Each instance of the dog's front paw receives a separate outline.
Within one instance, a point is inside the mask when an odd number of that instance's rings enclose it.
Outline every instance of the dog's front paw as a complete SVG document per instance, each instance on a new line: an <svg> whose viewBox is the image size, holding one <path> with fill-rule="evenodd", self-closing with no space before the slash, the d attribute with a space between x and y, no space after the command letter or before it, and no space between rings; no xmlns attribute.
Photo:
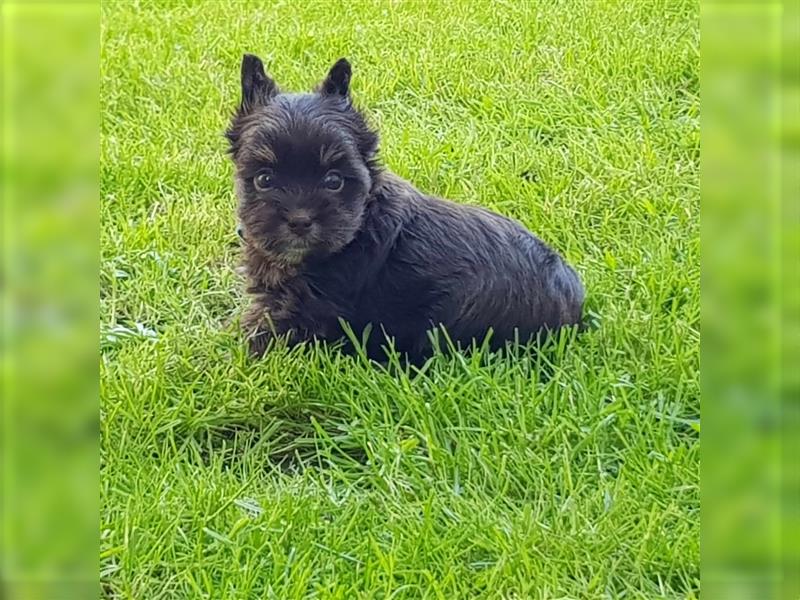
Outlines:
<svg viewBox="0 0 800 600"><path fill-rule="evenodd" d="M247 342L250 355L255 358L259 358L264 355L274 339L274 336L270 330L259 330L254 332L249 333L247 337Z"/></svg>
<svg viewBox="0 0 800 600"><path fill-rule="evenodd" d="M275 336L275 331L274 326L267 313L262 307L255 305L251 305L242 320L242 330L247 343L250 355L254 357L259 357L263 356L270 346Z"/></svg>
<svg viewBox="0 0 800 600"><path fill-rule="evenodd" d="M259 328L246 330L246 338L250 355L256 358L261 357L278 343L290 347L307 339L294 329L288 328L282 328L276 331L276 328Z"/></svg>

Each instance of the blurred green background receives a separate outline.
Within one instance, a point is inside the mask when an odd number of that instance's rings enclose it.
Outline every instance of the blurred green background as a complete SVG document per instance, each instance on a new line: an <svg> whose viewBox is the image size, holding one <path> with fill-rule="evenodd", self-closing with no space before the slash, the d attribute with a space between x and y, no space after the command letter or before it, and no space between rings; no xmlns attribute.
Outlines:
<svg viewBox="0 0 800 600"><path fill-rule="evenodd" d="M98 449L98 300L99 8L90 4L3 2L2 7L2 271L0 277L3 305L2 336L2 496L2 589L7 598L83 598L97 595L98 509L99 464Z"/></svg>
<svg viewBox="0 0 800 600"><path fill-rule="evenodd" d="M702 104L701 182L702 200L702 308L701 387L702 391L701 534L703 592L712 598L799 598L800 480L798 476L798 420L800 331L798 327L800 243L799 163L800 33L797 2L702 3L701 100Z"/></svg>

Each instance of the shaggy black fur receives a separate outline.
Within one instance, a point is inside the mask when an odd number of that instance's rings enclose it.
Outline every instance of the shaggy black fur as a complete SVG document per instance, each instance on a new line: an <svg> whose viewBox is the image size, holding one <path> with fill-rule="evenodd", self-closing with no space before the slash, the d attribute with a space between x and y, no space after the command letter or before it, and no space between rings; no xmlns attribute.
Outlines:
<svg viewBox="0 0 800 600"><path fill-rule="evenodd" d="M340 317L358 334L371 326L367 353L381 360L387 336L393 338L396 349L418 362L432 351L428 331L441 325L459 345L483 340L491 329L494 348L512 339L528 340L539 331L580 323L584 291L577 274L553 250L515 221L478 207L461 205L422 194L407 182L380 167L377 161L377 136L351 101L349 89L351 70L346 59L339 60L313 94L284 94L265 73L260 58L246 54L241 65L242 99L227 134L235 167L244 261L253 301L243 321L254 354L263 354L274 335L285 335L293 342L314 339L333 341L343 338Z"/></svg>

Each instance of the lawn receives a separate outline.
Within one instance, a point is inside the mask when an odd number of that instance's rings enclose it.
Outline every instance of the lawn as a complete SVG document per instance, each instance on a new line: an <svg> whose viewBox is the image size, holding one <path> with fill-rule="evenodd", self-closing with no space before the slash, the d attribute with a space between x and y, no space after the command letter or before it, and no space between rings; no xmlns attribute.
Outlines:
<svg viewBox="0 0 800 600"><path fill-rule="evenodd" d="M696 598L699 594L699 161L698 8L693 1L606 2L282 1L270 2L105 2L102 27L101 260L101 595L110 598ZM382 133L382 161L426 192L483 205L521 221L567 257L587 284L587 310L595 327L568 343L561 337L541 351L512 356L436 357L422 373L386 369L326 348L277 349L260 361L248 358L236 321L247 301L236 269L238 253L232 171L222 133L239 96L239 64L243 52L259 53L280 85L291 90L309 90L341 55L353 62L353 95Z"/></svg>

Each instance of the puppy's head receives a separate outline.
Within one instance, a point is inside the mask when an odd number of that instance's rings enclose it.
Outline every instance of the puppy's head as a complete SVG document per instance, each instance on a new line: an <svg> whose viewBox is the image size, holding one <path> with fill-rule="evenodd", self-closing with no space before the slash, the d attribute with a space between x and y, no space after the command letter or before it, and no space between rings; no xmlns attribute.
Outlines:
<svg viewBox="0 0 800 600"><path fill-rule="evenodd" d="M236 168L235 180L239 203L239 216L244 240L265 254L288 263L300 263L312 256L325 256L336 252L352 241L361 225L373 180L377 173L377 137L351 102L349 89L351 67L345 58L336 62L315 92L307 94L283 94L265 72L261 60L253 55L244 55L241 72L242 98L226 135L230 143L230 153Z"/></svg>

